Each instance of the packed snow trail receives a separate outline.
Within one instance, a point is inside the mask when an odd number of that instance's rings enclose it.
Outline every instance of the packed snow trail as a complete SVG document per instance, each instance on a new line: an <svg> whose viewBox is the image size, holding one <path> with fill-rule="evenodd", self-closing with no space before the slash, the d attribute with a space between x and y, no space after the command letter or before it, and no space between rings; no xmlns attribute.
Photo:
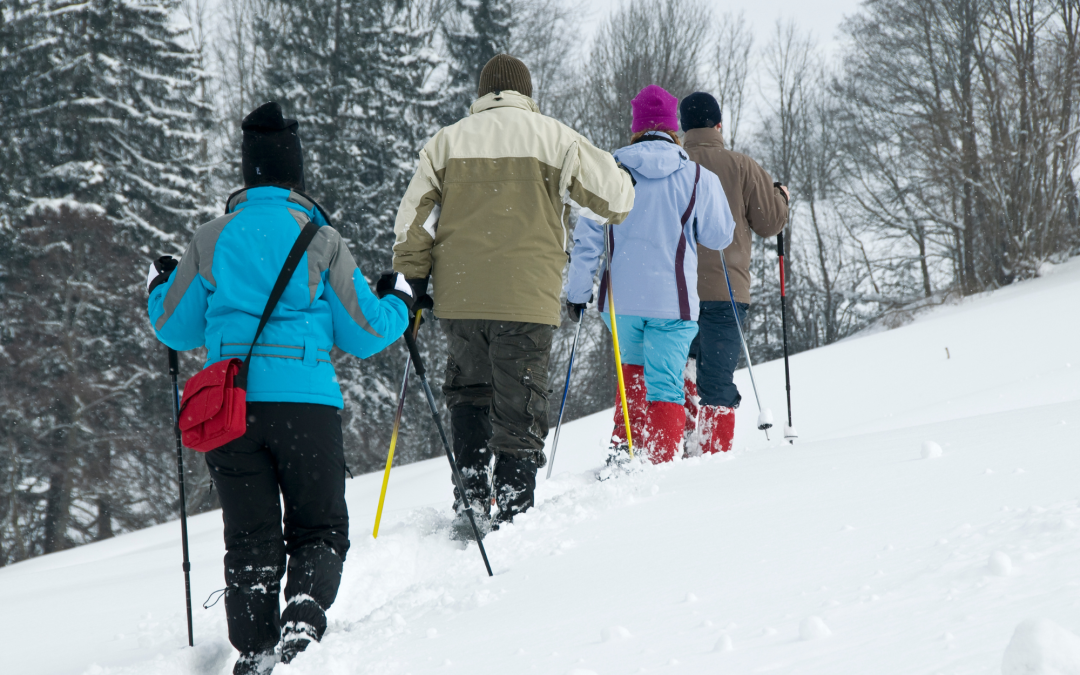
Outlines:
<svg viewBox="0 0 1080 675"><path fill-rule="evenodd" d="M734 453L719 457L693 458L602 483L593 480L613 418L610 411L565 425L554 477L539 485L537 507L485 540L496 576L488 580L476 550L448 540L450 480L444 457L393 470L380 538L368 535L382 477L376 472L347 482L354 541L325 640L276 674L545 673L609 674L645 672L927 675L1037 672L1046 663L1069 673L1080 667L1080 581L1080 486L1076 431L1080 418L1080 316L1060 311L1080 298L1080 262L1057 267L1051 275L930 312L908 326L850 340L791 358L794 420L802 435L796 446L765 442L752 410L740 410ZM37 674L222 675L232 666L222 606L195 610L196 649L186 648L178 526L174 523L0 569L0 629L8 642L2 672ZM220 512L192 518L193 595L198 602L223 585ZM764 405L783 408L783 363L778 360L755 368Z"/></svg>

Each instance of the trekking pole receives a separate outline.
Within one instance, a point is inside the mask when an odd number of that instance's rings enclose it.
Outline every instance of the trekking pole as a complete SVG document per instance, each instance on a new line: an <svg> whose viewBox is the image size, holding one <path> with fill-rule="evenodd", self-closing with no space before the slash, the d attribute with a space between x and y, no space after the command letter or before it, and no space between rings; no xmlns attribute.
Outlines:
<svg viewBox="0 0 1080 675"><path fill-rule="evenodd" d="M770 409L762 407L752 369L752 362L734 298L723 251L721 251L721 259L732 309L735 317L747 363L748 369L759 411L758 429L764 431L767 439L771 441L767 430L773 426L773 417Z"/></svg>
<svg viewBox="0 0 1080 675"><path fill-rule="evenodd" d="M792 424L791 399L791 390L787 333L786 318L786 294L784 256L784 238L782 230L777 236L777 246L779 257L779 263L783 344L788 418L784 430L784 439L793 444L798 435Z"/></svg>
<svg viewBox="0 0 1080 675"><path fill-rule="evenodd" d="M456 486L461 496L489 577L493 575L474 515L471 503L464 488L464 482L441 421L432 391L426 377L426 371L417 347L415 337L412 333L406 330L404 337L411 356L412 363L425 394L452 470L452 475Z"/></svg>
<svg viewBox="0 0 1080 675"><path fill-rule="evenodd" d="M179 426L179 410L180 398L178 386L178 354L175 350L169 349L169 370L171 378L173 391L173 425L176 447L180 500L181 530L183 562L182 567L184 573L186 604L187 627L189 646L193 647L193 632L190 569L186 509L186 499L181 432Z"/></svg>
<svg viewBox="0 0 1080 675"><path fill-rule="evenodd" d="M412 361L411 354L407 357L401 386L399 392L398 401L384 474L373 531L373 538L377 538L387 490L400 424L402 418L405 396L407 389L409 367ZM407 329L413 332L414 337L419 328L422 310L417 310L415 315L414 324Z"/></svg>
<svg viewBox="0 0 1080 675"><path fill-rule="evenodd" d="M584 317L580 317L578 323L568 365L566 380L556 428L553 440L551 454L546 479L550 479L552 471L565 409L574 359Z"/></svg>
<svg viewBox="0 0 1080 675"><path fill-rule="evenodd" d="M607 260L607 268L605 272L607 276L608 304L617 374L617 378L622 406L630 459L634 458L633 446L624 379L621 364L621 356L619 346L613 295L613 276L611 272L611 259L610 224L605 229L605 245Z"/></svg>

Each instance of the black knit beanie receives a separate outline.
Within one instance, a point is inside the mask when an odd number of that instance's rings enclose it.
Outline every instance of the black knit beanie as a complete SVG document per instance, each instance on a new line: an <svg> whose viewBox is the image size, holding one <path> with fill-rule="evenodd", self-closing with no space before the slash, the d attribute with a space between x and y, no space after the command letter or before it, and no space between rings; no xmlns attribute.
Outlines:
<svg viewBox="0 0 1080 675"><path fill-rule="evenodd" d="M482 97L494 91L512 90L529 97L532 95L532 85L530 72L522 61L506 54L499 54L489 60L482 70L479 80L478 97Z"/></svg>
<svg viewBox="0 0 1080 675"><path fill-rule="evenodd" d="M704 92L695 92L686 97L681 101L679 109L682 128L684 132L694 129L714 127L722 121L721 107L713 96Z"/></svg>
<svg viewBox="0 0 1080 675"><path fill-rule="evenodd" d="M302 149L296 120L284 119L280 103L269 102L262 105L248 115L242 122L242 170L245 186L276 185L305 191Z"/></svg>

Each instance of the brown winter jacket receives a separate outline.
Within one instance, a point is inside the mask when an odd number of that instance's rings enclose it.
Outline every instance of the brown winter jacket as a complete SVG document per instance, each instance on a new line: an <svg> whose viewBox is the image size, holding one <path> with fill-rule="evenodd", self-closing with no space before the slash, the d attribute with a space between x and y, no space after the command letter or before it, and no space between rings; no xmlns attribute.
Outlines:
<svg viewBox="0 0 1080 675"><path fill-rule="evenodd" d="M432 276L436 317L451 319L482 319L559 325L561 318L560 296L570 234L567 221L572 203L580 207L582 214L603 223L621 224L633 206L634 192L630 175L619 169L612 155L596 148L584 137L554 119L541 115L533 100L517 92L504 90L483 96L473 104L468 117L439 131L421 150L418 167L398 210L393 268L411 279Z"/></svg>
<svg viewBox="0 0 1080 675"><path fill-rule="evenodd" d="M725 192L736 226L733 242L724 252L732 287L736 302L750 304L751 230L761 237L772 237L779 233L787 222L788 210L787 202L779 188L773 187L773 180L763 168L748 156L725 149L722 134L714 128L700 128L687 131L682 139L689 158L718 175ZM701 301L729 301L720 252L698 246L698 293Z"/></svg>

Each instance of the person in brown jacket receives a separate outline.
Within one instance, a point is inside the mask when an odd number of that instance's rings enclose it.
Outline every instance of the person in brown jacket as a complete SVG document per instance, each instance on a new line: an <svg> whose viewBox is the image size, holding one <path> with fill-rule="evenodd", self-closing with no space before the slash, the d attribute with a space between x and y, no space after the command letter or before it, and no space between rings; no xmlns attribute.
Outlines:
<svg viewBox="0 0 1080 675"><path fill-rule="evenodd" d="M733 242L723 253L698 246L698 293L700 298L699 333L691 347L690 358L695 367L689 367L686 380L688 419L688 432L696 426L699 444L703 454L731 450L734 430L734 410L742 398L732 379L741 351L739 332L730 298L721 255L726 263L739 320L744 323L750 300L751 231L762 237L771 237L781 232L787 222L789 193L786 187L773 181L767 172L750 157L725 148L722 133L722 117L718 101L708 93L696 92L683 99L679 107L684 146L689 158L719 176L736 223ZM700 395L698 411L693 399Z"/></svg>

